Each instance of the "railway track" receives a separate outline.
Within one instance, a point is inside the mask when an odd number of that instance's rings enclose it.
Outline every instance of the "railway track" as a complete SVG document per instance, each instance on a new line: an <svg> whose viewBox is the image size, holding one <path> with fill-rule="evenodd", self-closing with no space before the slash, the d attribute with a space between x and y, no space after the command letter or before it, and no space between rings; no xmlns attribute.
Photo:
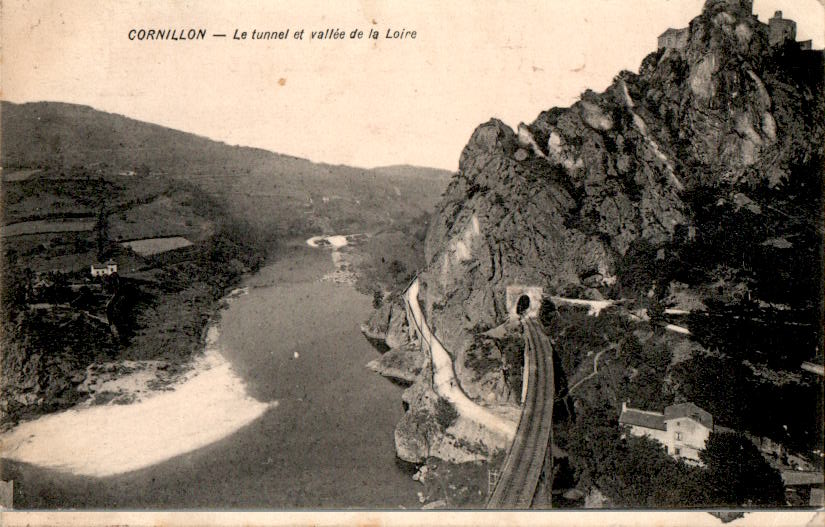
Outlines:
<svg viewBox="0 0 825 527"><path fill-rule="evenodd" d="M487 509L526 509L530 507L543 469L552 475L552 467L544 467L548 448L552 439L552 415L554 400L554 376L551 344L534 319L526 319L522 321L524 329L525 351L527 355L527 392L515 438L506 458L501 475L487 504Z"/></svg>

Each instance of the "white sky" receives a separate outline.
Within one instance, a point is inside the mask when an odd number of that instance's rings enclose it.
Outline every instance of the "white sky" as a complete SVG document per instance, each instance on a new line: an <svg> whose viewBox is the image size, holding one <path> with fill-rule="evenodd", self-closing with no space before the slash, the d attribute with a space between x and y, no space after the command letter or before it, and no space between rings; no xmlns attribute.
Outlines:
<svg viewBox="0 0 825 527"><path fill-rule="evenodd" d="M549 0L501 1L413 2L365 0L285 2L169 1L4 0L2 10L2 99L18 102L52 100L83 104L235 144L254 146L319 161L369 167L405 163L456 169L461 149L476 126L494 115L512 126L533 120L541 110L572 103L585 88L602 91L622 68L636 71L642 58L656 47L656 36L669 27L681 27L701 11L704 0ZM303 28L307 31L329 27L347 30L405 28L417 30L416 40L274 41L232 41L233 30L278 30ZM798 22L798 40L813 39L815 48L822 48L825 37L825 10L819 0L755 0L754 9L764 23L777 8ZM191 42L134 42L127 39L129 28L206 28L209 33L228 33L230 38Z"/></svg>

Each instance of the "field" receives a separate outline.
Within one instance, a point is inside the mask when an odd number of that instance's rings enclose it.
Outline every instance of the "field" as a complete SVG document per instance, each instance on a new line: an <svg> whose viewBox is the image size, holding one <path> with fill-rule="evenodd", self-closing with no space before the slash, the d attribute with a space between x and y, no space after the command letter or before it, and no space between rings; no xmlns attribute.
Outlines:
<svg viewBox="0 0 825 527"><path fill-rule="evenodd" d="M41 171L38 169L28 169L24 170L4 171L2 175L2 182L12 182L23 181L36 174Z"/></svg>
<svg viewBox="0 0 825 527"><path fill-rule="evenodd" d="M370 169L325 165L257 149L232 146L85 107L55 103L14 104L2 102L2 212L0 346L4 350L0 381L0 428L18 420L70 406L83 396L76 390L90 364L103 361L160 359L184 365L201 346L202 330L217 311L225 294L245 275L255 271L268 259L277 259L286 244L320 234L356 233L377 234L387 250L374 246L367 251L372 262L369 279L375 278L382 290L418 265L414 257L423 231L410 226L423 225L450 176L444 171L406 167ZM89 264L112 259L118 264L118 279L91 278ZM105 314L110 324L95 325L93 338L83 339L82 312ZM35 309L35 305L71 306L60 310Z"/></svg>
<svg viewBox="0 0 825 527"><path fill-rule="evenodd" d="M198 214L193 203L193 195L183 190L172 189L145 203L138 204L125 210L120 210L109 217L109 232L112 239L126 241L157 237L171 237L180 236L192 241L199 241L207 238L214 233L214 223L207 217Z"/></svg>
<svg viewBox="0 0 825 527"><path fill-rule="evenodd" d="M95 224L94 220L37 220L33 221L23 222L3 226L0 236L8 237L31 234L37 234L67 232L79 232L92 230Z"/></svg>
<svg viewBox="0 0 825 527"><path fill-rule="evenodd" d="M181 248L191 246L191 242L185 238L177 236L173 237L152 238L122 242L120 246L128 247L141 256L148 256Z"/></svg>

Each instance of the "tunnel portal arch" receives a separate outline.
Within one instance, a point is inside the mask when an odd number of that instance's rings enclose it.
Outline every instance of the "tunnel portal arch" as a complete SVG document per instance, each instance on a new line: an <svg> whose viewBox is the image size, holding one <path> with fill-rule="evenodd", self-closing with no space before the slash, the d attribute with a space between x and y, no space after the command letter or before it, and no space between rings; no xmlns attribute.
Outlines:
<svg viewBox="0 0 825 527"><path fill-rule="evenodd" d="M532 318L537 317L542 303L542 287L518 284L514 284L506 287L506 306L508 314L511 318L525 317Z"/></svg>

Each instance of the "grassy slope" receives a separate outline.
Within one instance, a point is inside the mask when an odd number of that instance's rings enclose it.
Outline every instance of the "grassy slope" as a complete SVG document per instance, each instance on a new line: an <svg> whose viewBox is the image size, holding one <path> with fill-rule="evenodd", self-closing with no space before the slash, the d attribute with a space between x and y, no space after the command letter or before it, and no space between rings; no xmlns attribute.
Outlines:
<svg viewBox="0 0 825 527"><path fill-rule="evenodd" d="M19 104L2 102L2 163L4 168L26 168L47 167L64 171L77 165L92 169L109 167L115 172L137 170L144 165L149 171L189 182L211 195L220 197L230 212L257 226L284 234L373 228L402 221L432 210L450 174L443 170L403 166L368 169L313 163L307 160L247 147L232 146L205 138L77 105L50 102Z"/></svg>
<svg viewBox="0 0 825 527"><path fill-rule="evenodd" d="M202 329L214 312L224 291L267 256L277 256L279 240L320 232L381 232L380 239L411 238L411 224L421 223L438 198L450 174L444 171L411 167L390 167L372 170L318 164L257 149L237 147L85 107L60 103L2 104L2 165L5 171L43 169L23 180L4 178L2 185L2 224L45 219L79 218L96 222L102 210L107 222L108 245L103 256L117 259L128 293L119 304L122 341L110 336L104 325L87 334L90 338L77 342L60 333L76 327L77 313L67 308L46 313L53 335L40 335L43 321L37 322L26 304L45 301L32 291L17 296L15 313L3 306L3 371L0 419L11 420L65 407L78 399L76 388L89 362L116 359L166 359L174 364L184 362L199 345ZM58 270L71 283L83 283L90 263L100 258L97 230L80 232L35 234L2 238L4 302L27 287L19 280L27 268L42 276ZM143 258L118 246L120 240L175 235L187 237L195 246L158 258ZM87 310L102 316L108 296L101 293L88 300ZM77 293L53 289L46 293L58 304L76 301ZM39 341L46 355L32 353L31 344ZM61 343L61 350L49 350L50 342ZM19 395L27 389L34 398Z"/></svg>

